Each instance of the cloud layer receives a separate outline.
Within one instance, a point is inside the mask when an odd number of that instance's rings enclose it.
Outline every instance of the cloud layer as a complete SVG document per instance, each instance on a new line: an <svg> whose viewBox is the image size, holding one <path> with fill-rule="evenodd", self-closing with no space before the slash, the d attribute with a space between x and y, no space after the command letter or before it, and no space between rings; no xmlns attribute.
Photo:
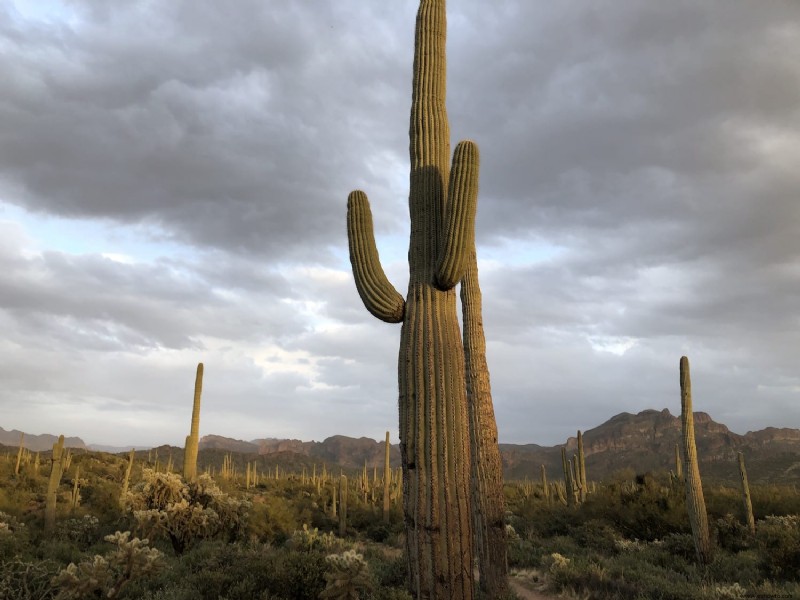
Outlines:
<svg viewBox="0 0 800 600"><path fill-rule="evenodd" d="M202 431L241 438L282 437L317 439L338 433L376 437L397 429L396 368L399 327L376 322L362 307L349 272L344 219L347 192L366 189L373 204L378 242L387 273L401 291L407 279L408 116L415 3L409 1L374 7L350 0L324 5L293 0L279 5L240 1L233 10L213 2L130 2L123 7L78 0L0 7L0 322L0 400L8 428L77 435L99 443L181 443L188 429L195 364L207 365ZM449 5L448 107L453 137L477 140L482 156L478 237L489 363L501 441L555 444L622 411L667 407L678 413L678 358L686 353L693 364L695 406L740 432L769 425L800 427L800 383L792 353L800 341L800 207L800 25L800 6L792 2L674 2L648 5L625 1L547 5L506 0L491 6L472 0Z"/></svg>

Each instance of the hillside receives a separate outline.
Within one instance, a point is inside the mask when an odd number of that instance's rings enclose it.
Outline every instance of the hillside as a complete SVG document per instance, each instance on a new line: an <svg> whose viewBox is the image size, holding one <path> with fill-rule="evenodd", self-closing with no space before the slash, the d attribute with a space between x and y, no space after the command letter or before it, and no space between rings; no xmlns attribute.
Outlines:
<svg viewBox="0 0 800 600"><path fill-rule="evenodd" d="M735 454L740 451L745 454L750 481L756 483L800 483L800 430L771 427L742 435L731 432L725 425L714 421L707 413L696 412L695 427L702 475L710 480L733 481L739 477ZM659 411L650 409L637 414L620 413L599 426L583 432L587 471L592 479L603 480L622 470L632 470L636 473L674 469L674 449L681 436L680 418L666 409ZM258 439L247 441L207 434L200 441L200 464L220 465L224 453L234 453L235 462L244 468L244 462L256 460L264 470L279 465L283 469L299 472L304 468L310 471L316 465L338 466L347 470L361 469L366 462L369 469L383 467L384 453L383 442L363 437L332 436L320 442L291 439ZM540 465L544 464L551 479L561 477L561 445L547 447L534 444L500 444L505 479L539 479ZM48 451L57 437L50 435L26 436L24 445L34 451ZM177 466L182 460L183 448L163 446L157 450L164 461L171 455ZM10 449L18 445L19 432L0 430L0 443ZM399 446L392 445L390 455L392 468L400 465ZM577 451L577 439L573 436L564 442L569 456ZM87 447L80 438L67 438L67 445L78 448ZM136 454L148 455L146 450Z"/></svg>

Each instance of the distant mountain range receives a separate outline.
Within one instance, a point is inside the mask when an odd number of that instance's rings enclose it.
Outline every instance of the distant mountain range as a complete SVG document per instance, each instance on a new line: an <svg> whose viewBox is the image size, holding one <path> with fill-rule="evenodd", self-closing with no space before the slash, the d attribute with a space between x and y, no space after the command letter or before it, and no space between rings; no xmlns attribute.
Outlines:
<svg viewBox="0 0 800 600"><path fill-rule="evenodd" d="M731 481L738 478L737 451L745 454L750 482L800 483L800 430L772 427L742 435L731 432L725 425L713 421L707 413L697 412L695 416L695 430L701 469L704 478ZM595 428L583 432L587 471L591 478L601 480L613 476L616 471L631 470L636 473L674 468L674 447L681 439L680 418L666 410L644 410L637 414L621 413ZM361 468L366 463L369 468L382 467L384 458L383 443L369 438L331 437L321 442L308 442L285 439L260 439L245 441L207 434L200 441L201 459L204 454L210 457L227 452L260 457L272 464L280 464L291 468L323 463L329 466L337 465L347 469ZM561 445L549 447L536 445L500 444L505 476L509 479L539 479L540 465L544 464L550 479L559 477L561 472ZM57 437L50 435L26 436L23 444L32 450L49 450ZM8 432L0 428L0 444L15 447L19 444L19 431ZM81 438L66 438L66 445L77 448L88 448ZM399 449L395 444L390 452L392 466L400 466ZM577 438L567 439L566 448L569 457L577 451ZM172 453L177 461L183 449L165 447L159 454ZM129 448L89 447L88 449L121 452Z"/></svg>

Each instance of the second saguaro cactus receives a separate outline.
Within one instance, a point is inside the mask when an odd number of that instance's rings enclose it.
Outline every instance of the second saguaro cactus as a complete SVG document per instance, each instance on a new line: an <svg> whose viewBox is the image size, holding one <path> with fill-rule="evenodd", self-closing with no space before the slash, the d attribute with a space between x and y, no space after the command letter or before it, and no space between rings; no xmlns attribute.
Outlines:
<svg viewBox="0 0 800 600"><path fill-rule="evenodd" d="M688 357L682 356L679 364L680 378L682 435L684 455L685 488L687 509L698 559L703 565L710 564L712 557L708 521L699 469L695 439L692 405L691 382Z"/></svg>
<svg viewBox="0 0 800 600"><path fill-rule="evenodd" d="M184 454L183 475L185 480L190 481L194 481L197 476L197 464L199 440L199 420L204 368L203 362L197 365L192 416L190 434L186 437L186 441Z"/></svg>
<svg viewBox="0 0 800 600"><path fill-rule="evenodd" d="M478 147L472 142L459 142L450 168L450 137L446 109L446 13L444 0L421 0L416 22L410 129L410 239L408 256L410 276L406 299L391 286L380 264L373 233L371 212L366 194L355 190L348 198L347 225L351 263L358 292L368 311L383 321L402 324L398 371L399 387L400 441L404 483L404 515L411 592L418 598L457 599L473 597L473 560L470 485L470 447L466 397L464 354L456 308L455 285L463 278L474 242L474 224L478 177Z"/></svg>

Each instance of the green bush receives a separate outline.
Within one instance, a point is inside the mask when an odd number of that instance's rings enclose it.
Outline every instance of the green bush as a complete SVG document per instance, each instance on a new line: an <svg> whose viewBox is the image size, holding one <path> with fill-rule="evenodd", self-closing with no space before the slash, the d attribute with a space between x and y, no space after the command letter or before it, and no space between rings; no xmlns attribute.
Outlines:
<svg viewBox="0 0 800 600"><path fill-rule="evenodd" d="M782 580L796 580L800 574L800 516L795 515L791 516L768 516L756 524L756 540L757 548L761 558L763 568L768 575Z"/></svg>

